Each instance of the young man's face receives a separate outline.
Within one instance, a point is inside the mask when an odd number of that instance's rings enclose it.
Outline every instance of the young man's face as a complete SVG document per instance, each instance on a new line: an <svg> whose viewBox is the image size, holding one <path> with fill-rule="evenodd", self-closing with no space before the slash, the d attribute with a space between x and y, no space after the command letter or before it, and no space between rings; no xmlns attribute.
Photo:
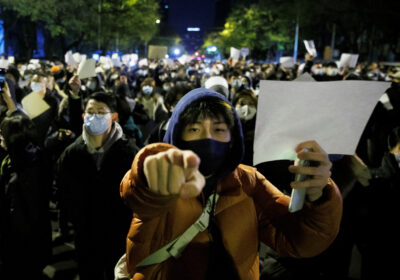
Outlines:
<svg viewBox="0 0 400 280"><path fill-rule="evenodd" d="M83 116L84 117L88 115L97 114L105 116L109 116L108 119L108 127L107 132L111 128L113 121L115 121L118 115L116 113L112 113L109 107L105 103L97 101L93 99L89 100L86 106Z"/></svg>
<svg viewBox="0 0 400 280"><path fill-rule="evenodd" d="M186 125L184 128L181 136L183 141L191 141L203 139L211 139L222 142L230 142L231 136L229 128L221 116L220 118L208 118L200 120L198 119L195 123Z"/></svg>

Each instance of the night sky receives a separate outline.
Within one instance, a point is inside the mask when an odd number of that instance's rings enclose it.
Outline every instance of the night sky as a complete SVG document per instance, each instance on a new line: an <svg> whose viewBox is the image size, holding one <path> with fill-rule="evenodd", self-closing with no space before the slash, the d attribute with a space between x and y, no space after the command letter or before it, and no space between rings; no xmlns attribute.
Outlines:
<svg viewBox="0 0 400 280"><path fill-rule="evenodd" d="M224 0L206 0L198 1L176 0L163 1L168 3L168 23L178 34L182 38L182 42L187 52L191 54L196 51L202 46L205 33L208 31L214 30L220 28L223 23L227 8L225 4L231 2ZM186 27L200 27L200 32L188 32Z"/></svg>

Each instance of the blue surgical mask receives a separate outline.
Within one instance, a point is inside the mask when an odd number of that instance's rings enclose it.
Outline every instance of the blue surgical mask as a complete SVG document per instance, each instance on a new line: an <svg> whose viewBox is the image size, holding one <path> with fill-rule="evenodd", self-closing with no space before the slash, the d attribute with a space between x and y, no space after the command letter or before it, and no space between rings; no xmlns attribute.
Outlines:
<svg viewBox="0 0 400 280"><path fill-rule="evenodd" d="M207 138L208 139L203 139L191 141L181 141L182 144L180 148L185 149L191 150L199 156L201 160L199 170L204 176L208 176L219 172L228 154L230 142L222 142Z"/></svg>
<svg viewBox="0 0 400 280"><path fill-rule="evenodd" d="M233 88L237 89L241 87L242 83L239 79L235 79L234 81L233 79L232 86Z"/></svg>
<svg viewBox="0 0 400 280"><path fill-rule="evenodd" d="M153 87L149 86L143 86L142 90L144 94L148 95L152 94L153 90Z"/></svg>
<svg viewBox="0 0 400 280"><path fill-rule="evenodd" d="M91 90L95 90L96 86L96 83L93 81L88 81L86 85L87 88Z"/></svg>
<svg viewBox="0 0 400 280"><path fill-rule="evenodd" d="M34 82L32 82L30 86L32 91L35 92L41 92L43 90L43 86L42 83Z"/></svg>
<svg viewBox="0 0 400 280"><path fill-rule="evenodd" d="M170 86L163 86L164 91L168 92L171 88Z"/></svg>
<svg viewBox="0 0 400 280"><path fill-rule="evenodd" d="M86 114L85 118L84 119L84 126L87 132L91 135L99 135L103 133L107 130L108 126L108 121L110 117L110 114L104 114L106 115L100 114Z"/></svg>

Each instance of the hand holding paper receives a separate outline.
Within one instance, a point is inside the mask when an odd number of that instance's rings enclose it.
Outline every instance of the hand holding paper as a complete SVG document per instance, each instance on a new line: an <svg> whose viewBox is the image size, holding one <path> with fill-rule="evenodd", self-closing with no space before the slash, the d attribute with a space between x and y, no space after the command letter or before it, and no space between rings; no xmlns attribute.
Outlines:
<svg viewBox="0 0 400 280"><path fill-rule="evenodd" d="M78 75L74 75L69 81L69 85L71 89L73 95L77 96L79 93L81 86L81 81Z"/></svg>

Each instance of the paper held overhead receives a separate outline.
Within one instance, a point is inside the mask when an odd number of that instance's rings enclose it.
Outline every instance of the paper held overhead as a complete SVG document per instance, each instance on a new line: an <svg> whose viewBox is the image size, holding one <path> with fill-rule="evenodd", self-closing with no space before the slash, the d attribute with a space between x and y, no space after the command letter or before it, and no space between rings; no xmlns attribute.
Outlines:
<svg viewBox="0 0 400 280"><path fill-rule="evenodd" d="M119 68L123 65L122 64L119 58L119 57L117 58L112 58L112 63L113 67L115 67Z"/></svg>
<svg viewBox="0 0 400 280"><path fill-rule="evenodd" d="M77 63L74 58L72 52L73 51L68 51L65 55L65 62L66 64L71 66L75 66Z"/></svg>
<svg viewBox="0 0 400 280"><path fill-rule="evenodd" d="M146 58L139 60L138 65L140 66L138 67L148 66L148 62L147 58Z"/></svg>
<svg viewBox="0 0 400 280"><path fill-rule="evenodd" d="M161 59L165 58L166 55L168 51L168 47L166 46L151 45L149 46L148 57L150 59Z"/></svg>
<svg viewBox="0 0 400 280"><path fill-rule="evenodd" d="M264 162L278 160L296 160L295 147L301 142L315 139L328 154L343 154L350 155L354 154L362 133L375 106L390 84L386 82L358 81L314 82L297 81L261 81L256 122L254 146L254 165Z"/></svg>
<svg viewBox="0 0 400 280"><path fill-rule="evenodd" d="M240 56L240 50L237 49L233 47L231 47L230 50L230 56L232 59L233 60L239 60Z"/></svg>
<svg viewBox="0 0 400 280"><path fill-rule="evenodd" d="M304 40L304 44L308 53L314 57L318 56L317 55L317 51L313 40Z"/></svg>
<svg viewBox="0 0 400 280"><path fill-rule="evenodd" d="M292 57L287 56L285 57L280 57L280 61L281 67L287 68L291 68L293 67L295 63L295 59Z"/></svg>
<svg viewBox="0 0 400 280"><path fill-rule="evenodd" d="M1 58L0 61L0 68L2 68L7 69L10 63L7 59Z"/></svg>
<svg viewBox="0 0 400 280"><path fill-rule="evenodd" d="M96 68L95 64L96 64L94 59L88 59L79 64L78 71L79 78L82 80L88 78L97 76L96 75Z"/></svg>
<svg viewBox="0 0 400 280"><path fill-rule="evenodd" d="M249 55L250 51L249 52L249 48L242 48L240 51L240 55L245 58Z"/></svg>
<svg viewBox="0 0 400 280"><path fill-rule="evenodd" d="M342 53L341 56L340 60L338 64L338 67L341 68L347 67L351 68L355 68L356 67L359 55L357 54Z"/></svg>
<svg viewBox="0 0 400 280"><path fill-rule="evenodd" d="M23 108L27 113L30 118L33 119L48 110L50 107L37 92L32 92L26 96L21 100L21 104Z"/></svg>

